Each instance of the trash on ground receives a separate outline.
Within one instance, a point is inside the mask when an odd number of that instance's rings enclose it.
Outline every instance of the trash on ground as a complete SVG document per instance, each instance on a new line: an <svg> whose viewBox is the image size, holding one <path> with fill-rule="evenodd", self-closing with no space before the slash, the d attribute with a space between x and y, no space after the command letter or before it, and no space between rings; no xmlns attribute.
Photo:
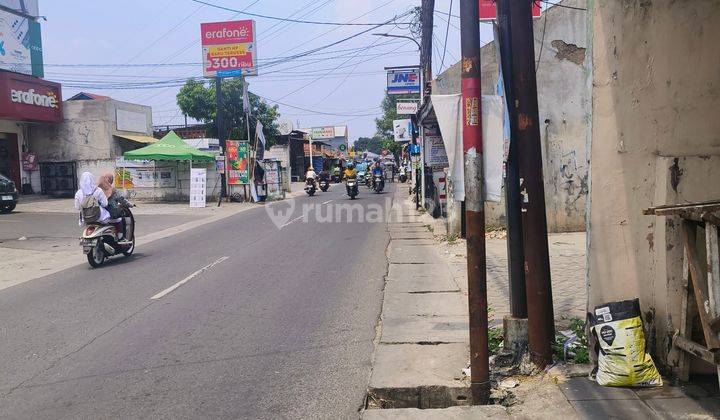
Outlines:
<svg viewBox="0 0 720 420"><path fill-rule="evenodd" d="M500 382L498 386L502 389L511 389L516 387L520 384L517 380L510 378L509 378Z"/></svg>
<svg viewBox="0 0 720 420"><path fill-rule="evenodd" d="M597 383L604 386L652 387L661 386L663 383L650 355L645 351L646 347L640 309L639 299L612 302L595 307L592 331L601 347L598 357Z"/></svg>

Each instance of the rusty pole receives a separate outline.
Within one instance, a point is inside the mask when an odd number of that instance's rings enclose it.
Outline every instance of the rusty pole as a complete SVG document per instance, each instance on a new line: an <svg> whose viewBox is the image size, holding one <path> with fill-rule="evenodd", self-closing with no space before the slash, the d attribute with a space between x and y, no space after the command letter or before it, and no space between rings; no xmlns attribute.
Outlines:
<svg viewBox="0 0 720 420"><path fill-rule="evenodd" d="M513 90L517 115L517 138L521 180L522 207L526 289L528 309L528 341L531 358L540 369L553 362L551 344L554 339L554 321L548 245L540 134L532 17L531 12L533 0L509 1L509 19L512 30L511 35Z"/></svg>
<svg viewBox="0 0 720 420"><path fill-rule="evenodd" d="M469 317L470 342L471 392L474 404L487 404L490 392L488 337L485 230L485 221L483 191L483 154L482 131L479 14L477 1L466 0L461 2L460 10L462 63L461 64L461 80L463 119L463 136L465 187L465 208L467 247Z"/></svg>

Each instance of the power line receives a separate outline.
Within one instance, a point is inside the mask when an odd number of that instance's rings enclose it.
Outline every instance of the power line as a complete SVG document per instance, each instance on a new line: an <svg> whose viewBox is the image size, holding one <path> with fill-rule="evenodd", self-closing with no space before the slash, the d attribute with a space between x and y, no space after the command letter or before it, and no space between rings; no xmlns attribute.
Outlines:
<svg viewBox="0 0 720 420"><path fill-rule="evenodd" d="M449 18L447 21L445 38L442 57L441 62L439 73L441 73L444 66L445 57L447 50L447 46L450 24ZM452 12L453 4L453 0L450 0L450 3L448 13L449 17Z"/></svg>
<svg viewBox="0 0 720 420"><path fill-rule="evenodd" d="M349 23L337 22L315 21L303 20L279 17L247 12L222 6L199 0L191 0L191 1L227 11L237 12L237 13L255 17L288 22L317 25L340 26L378 26L391 25L394 24L389 22L379 23Z"/></svg>

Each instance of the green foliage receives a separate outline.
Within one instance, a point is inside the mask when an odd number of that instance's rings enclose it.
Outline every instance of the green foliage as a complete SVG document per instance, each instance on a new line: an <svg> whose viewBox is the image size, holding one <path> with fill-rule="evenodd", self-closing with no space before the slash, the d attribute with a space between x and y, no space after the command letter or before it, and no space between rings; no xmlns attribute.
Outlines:
<svg viewBox="0 0 720 420"><path fill-rule="evenodd" d="M212 125L211 134L217 136L217 128L215 124L216 109L215 98L215 81L208 83L189 79L177 95L177 103L182 112L193 119ZM244 139L248 138L246 130L245 112L242 99L243 80L239 78L222 79L222 106L225 125L229 139ZM254 94L249 93L249 98L251 109L251 114L263 124L268 147L274 143L275 137L279 135L276 125L276 121L279 115L277 106L270 106ZM255 136L255 119L251 117L250 121L251 139Z"/></svg>
<svg viewBox="0 0 720 420"><path fill-rule="evenodd" d="M355 141L354 146L354 151L361 153L364 151L368 151L373 153L380 154L383 147L383 140L376 136L371 138L365 137L361 137Z"/></svg>
<svg viewBox="0 0 720 420"><path fill-rule="evenodd" d="M497 354L503 341L503 329L500 327L495 327L488 330L488 348L491 355Z"/></svg>
<svg viewBox="0 0 720 420"><path fill-rule="evenodd" d="M589 362L589 355L585 321L579 318L571 318L569 328L573 334L577 337L573 344L569 347L567 360L565 357L564 350L564 343L567 339L561 334L557 334L555 341L552 346L556 360L563 360L569 363L576 363L580 364Z"/></svg>

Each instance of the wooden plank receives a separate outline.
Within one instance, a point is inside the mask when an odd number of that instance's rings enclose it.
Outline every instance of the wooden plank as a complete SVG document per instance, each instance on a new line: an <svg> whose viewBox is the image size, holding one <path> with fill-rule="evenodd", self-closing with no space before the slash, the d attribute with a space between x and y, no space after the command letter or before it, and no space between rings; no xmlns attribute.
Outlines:
<svg viewBox="0 0 720 420"><path fill-rule="evenodd" d="M681 230L684 244L687 254L690 272L690 276L692 287L697 305L703 332L708 349L713 350L720 348L720 343L717 338L716 334L712 333L710 326L710 322L713 317L708 311L709 307L709 301L703 289L704 287L701 282L703 282L705 278L700 260L698 256L696 246L697 229L695 223L690 221L684 221ZM708 306L706 308L706 301Z"/></svg>
<svg viewBox="0 0 720 420"><path fill-rule="evenodd" d="M701 345L679 335L680 334L675 334L673 338L673 345L682 350L710 363L716 365L720 365L720 353L711 351Z"/></svg>
<svg viewBox="0 0 720 420"><path fill-rule="evenodd" d="M658 211L666 211L682 209L699 208L706 207L704 208L720 207L720 200L713 200L711 201L700 202L694 203L690 203L672 204L656 206L651 207L643 211L643 214L648 215L657 214Z"/></svg>
<svg viewBox="0 0 720 420"><path fill-rule="evenodd" d="M687 250L683 247L683 267L682 278L680 287L681 303L680 315L678 329L675 336L679 336L689 340L691 333L691 324L692 318L688 313L690 308L688 304L690 298L689 289L689 266ZM677 347L671 347L671 354L668 355L668 359L677 359L677 368L676 375L681 381L688 382L689 378L690 359L686 353Z"/></svg>
<svg viewBox="0 0 720 420"><path fill-rule="evenodd" d="M713 327L713 321L717 320L720 313L720 265L718 249L718 226L706 222L705 226L707 273L708 291L710 306L710 310L714 319L708 324L709 332L717 338L718 334ZM720 365L717 369L718 379L720 383Z"/></svg>

